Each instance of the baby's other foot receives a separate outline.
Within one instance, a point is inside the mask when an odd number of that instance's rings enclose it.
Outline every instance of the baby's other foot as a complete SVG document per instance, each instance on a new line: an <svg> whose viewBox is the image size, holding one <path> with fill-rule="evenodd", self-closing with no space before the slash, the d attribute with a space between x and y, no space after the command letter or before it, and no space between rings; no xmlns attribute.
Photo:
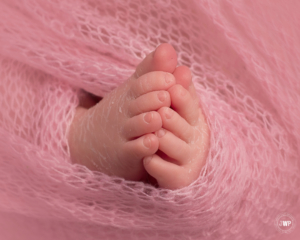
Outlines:
<svg viewBox="0 0 300 240"><path fill-rule="evenodd" d="M83 108L79 108L70 129L69 138L70 151L73 162L82 164L92 170L96 170L111 175L122 177L128 180L142 180L147 174L143 166L142 158L152 155L158 150L158 139L154 133L162 127L162 120L157 110L164 106L169 107L171 103L168 89L175 85L175 78L171 73L175 70L177 62L177 57L174 49L169 44L163 44L157 48L155 52L148 55L138 67L132 77L123 84L113 91L105 96L98 104L88 109Z"/></svg>
<svg viewBox="0 0 300 240"><path fill-rule="evenodd" d="M162 128L156 132L159 142L159 150L156 154L144 158L144 165L147 172L156 179L160 187L171 189L178 189L187 186L196 180L199 176L201 170L205 163L209 147L209 129L201 110L194 86L191 80L191 71L186 67L182 66L175 70L174 75L178 84L171 87L168 91L171 97L171 103L172 109L167 107L162 107L158 111L162 119Z"/></svg>

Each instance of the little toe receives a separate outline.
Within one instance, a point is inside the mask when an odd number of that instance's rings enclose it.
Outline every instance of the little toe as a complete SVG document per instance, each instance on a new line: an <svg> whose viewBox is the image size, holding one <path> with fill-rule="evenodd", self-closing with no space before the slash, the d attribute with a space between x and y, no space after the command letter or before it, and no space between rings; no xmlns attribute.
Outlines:
<svg viewBox="0 0 300 240"><path fill-rule="evenodd" d="M130 102L128 108L128 112L129 116L134 116L143 113L153 111L155 111L163 107L170 107L171 103L170 94L166 91L154 91L149 93L148 93L141 96L135 99Z"/></svg>
<svg viewBox="0 0 300 240"><path fill-rule="evenodd" d="M181 188L189 185L192 181L192 179L190 179L189 175L185 173L185 169L180 166L164 160L159 156L155 154L154 155L146 157L143 159L143 163L146 170L149 174L150 175L156 179L158 184L160 187L169 189L173 190Z"/></svg>
<svg viewBox="0 0 300 240"><path fill-rule="evenodd" d="M136 69L134 76L136 79L141 76L149 72L154 71L162 71L170 73L173 73L176 67L177 63L177 56L176 52L173 47L169 44L165 43L163 43L156 48L156 50L146 56L146 58L140 63Z"/></svg>
<svg viewBox="0 0 300 240"><path fill-rule="evenodd" d="M166 130L161 128L160 130L156 131L156 133L155 133L158 138L159 142L159 150L161 151L173 160L179 165L183 165L187 164L190 158L190 153L191 153L189 145L184 141L179 138L169 131Z"/></svg>
<svg viewBox="0 0 300 240"><path fill-rule="evenodd" d="M163 107L158 110L162 120L162 127L167 130L171 132L178 137L187 143L190 143L192 140L194 135L194 131L191 125L183 118L176 112L172 109L167 107Z"/></svg>
<svg viewBox="0 0 300 240"><path fill-rule="evenodd" d="M159 143L157 137L153 134L147 134L139 138L126 142L122 147L122 151L121 151L123 155L122 157L126 156L127 159L138 160L140 160L147 156L153 155L158 149Z"/></svg>
<svg viewBox="0 0 300 240"><path fill-rule="evenodd" d="M129 94L133 97L131 98L136 98L140 96L153 91L166 90L175 85L176 82L174 77L173 74L159 71L157 71L153 72L147 73L142 76L134 81L131 86L130 89Z"/></svg>
<svg viewBox="0 0 300 240"><path fill-rule="evenodd" d="M128 140L141 136L148 133L154 132L160 129L162 125L161 117L160 116L156 111L152 111L152 112L143 113L133 117L127 120L123 128L122 129L122 133L124 137Z"/></svg>
<svg viewBox="0 0 300 240"><path fill-rule="evenodd" d="M173 86L168 90L170 94L172 103L171 105L174 110L190 124L193 126L197 124L199 115L199 103L194 99L192 97L188 90L187 90L182 86L178 84L177 84Z"/></svg>

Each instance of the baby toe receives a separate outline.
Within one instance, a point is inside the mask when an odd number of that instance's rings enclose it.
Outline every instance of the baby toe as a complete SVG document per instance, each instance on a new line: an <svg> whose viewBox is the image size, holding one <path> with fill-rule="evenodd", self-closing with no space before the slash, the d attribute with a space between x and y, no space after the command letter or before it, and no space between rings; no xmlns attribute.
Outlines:
<svg viewBox="0 0 300 240"><path fill-rule="evenodd" d="M198 102L194 99L192 97L188 90L187 90L182 86L178 84L177 84L173 86L168 90L170 94L172 103L171 105L174 110L190 124L193 126L197 125L199 114L199 106Z"/></svg>
<svg viewBox="0 0 300 240"><path fill-rule="evenodd" d="M129 94L133 97L131 98L136 98L147 93L154 91L167 90L174 85L175 85L175 77L170 73L155 71L157 72L151 72L143 75L139 78L132 82L129 92Z"/></svg>
<svg viewBox="0 0 300 240"><path fill-rule="evenodd" d="M166 91L155 91L143 95L133 100L129 103L128 110L129 116L133 116L146 112L155 111L165 106L170 108L171 103L170 96L168 92Z"/></svg>
<svg viewBox="0 0 300 240"><path fill-rule="evenodd" d="M158 149L159 142L158 141L157 137L153 134L147 134L143 136L133 140L126 142L122 147L122 153L128 159L132 159L132 161L139 160L143 159L144 157L149 156L155 153Z"/></svg>
<svg viewBox="0 0 300 240"><path fill-rule="evenodd" d="M176 136L172 133L164 129L160 129L155 133L158 138L159 142L159 150L160 150L169 157L176 163L179 165L185 165L189 160L191 151L189 145L185 142Z"/></svg>
<svg viewBox="0 0 300 240"><path fill-rule="evenodd" d="M162 124L161 118L159 114L157 112L153 111L149 112L135 116L127 120L122 129L122 133L125 138L129 140L143 135L149 133L154 132L161 128Z"/></svg>
<svg viewBox="0 0 300 240"><path fill-rule="evenodd" d="M181 85L186 89L188 90L190 85L192 84L192 74L190 70L187 66L180 66L176 68L173 74L176 80L176 83Z"/></svg>
<svg viewBox="0 0 300 240"><path fill-rule="evenodd" d="M177 56L176 52L173 47L169 44L165 43L163 43L156 48L156 50L146 56L146 57L138 66L135 71L134 76L136 79L144 74L145 74L152 71L162 71L171 73L175 70L177 63Z"/></svg>
<svg viewBox="0 0 300 240"><path fill-rule="evenodd" d="M163 107L158 110L158 112L160 115L162 120L162 124L163 128L171 132L178 137L187 143L190 143L192 140L194 135L194 131L192 127L189 123L176 112L172 109L167 107Z"/></svg>
<svg viewBox="0 0 300 240"><path fill-rule="evenodd" d="M185 169L173 163L163 160L159 155L155 154L144 158L143 161L144 166L149 175L150 175L155 178L157 182L160 187L169 189L173 190L185 187L192 183L194 179L193 179L187 174Z"/></svg>

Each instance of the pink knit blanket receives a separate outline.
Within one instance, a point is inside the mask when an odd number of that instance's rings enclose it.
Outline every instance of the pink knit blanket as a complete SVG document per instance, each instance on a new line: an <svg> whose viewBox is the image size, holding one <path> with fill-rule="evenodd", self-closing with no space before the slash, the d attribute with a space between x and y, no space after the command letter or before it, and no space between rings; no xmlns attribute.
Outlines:
<svg viewBox="0 0 300 240"><path fill-rule="evenodd" d="M300 1L296 0L150 0L0 0L0 240L42 240L141 239L159 240L164 239L247 240L300 239L300 14ZM127 79L143 57L164 42L172 44L177 52L179 65L186 65L191 68L195 85L211 131L210 148L206 164L197 181L185 188L174 191L161 189L138 182L132 182L91 171L81 165L71 164L66 136L77 105L80 88L102 97ZM292 233L280 233L275 219L285 212L295 219Z"/></svg>

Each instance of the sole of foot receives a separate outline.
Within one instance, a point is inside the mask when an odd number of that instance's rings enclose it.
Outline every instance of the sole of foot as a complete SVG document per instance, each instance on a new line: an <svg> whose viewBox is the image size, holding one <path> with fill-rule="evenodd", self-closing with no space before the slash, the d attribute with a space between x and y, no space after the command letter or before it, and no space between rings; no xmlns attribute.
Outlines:
<svg viewBox="0 0 300 240"><path fill-rule="evenodd" d="M81 107L78 108L69 133L69 141L71 156L73 162L82 164L92 170L100 171L106 174L122 177L128 180L141 180L145 178L147 174L143 165L143 159L156 153L159 147L159 140L155 132L162 128L163 122L158 110L164 107L168 108L171 104L171 98L169 89L176 85L176 80L172 73L175 71L177 63L177 56L173 47L168 44L162 44L153 52L148 55L138 66L134 74L123 84L108 94L98 103L94 106L88 109Z"/></svg>

